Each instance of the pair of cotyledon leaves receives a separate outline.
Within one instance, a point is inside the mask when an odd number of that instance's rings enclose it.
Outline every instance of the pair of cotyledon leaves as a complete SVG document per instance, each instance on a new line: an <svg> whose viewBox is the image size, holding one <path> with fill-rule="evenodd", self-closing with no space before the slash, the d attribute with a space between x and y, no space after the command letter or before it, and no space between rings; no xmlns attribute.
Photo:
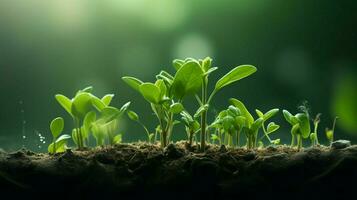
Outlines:
<svg viewBox="0 0 357 200"><path fill-rule="evenodd" d="M209 64L201 64L197 61L192 59L185 62L181 63L174 61L174 65L177 71L174 77L162 74L168 81L171 85L169 89L167 89L163 80L159 80L155 83L145 83L140 80L136 78L127 76L122 78L126 83L134 89L140 92L145 99L151 103L158 104L166 100L164 95L168 92L169 97L174 97L181 100L188 95L197 93L202 86L203 78L209 73L213 71L218 68L207 69ZM250 65L240 65L229 72L216 82L215 89L216 92L228 85L234 82L244 78L252 74L257 70L254 66Z"/></svg>
<svg viewBox="0 0 357 200"><path fill-rule="evenodd" d="M294 116L289 111L285 110L283 110L283 113L286 120L288 122L292 125L291 133L295 135L297 134L302 136L304 138L308 138L310 134L311 131L309 118L307 114L305 113L299 113Z"/></svg>

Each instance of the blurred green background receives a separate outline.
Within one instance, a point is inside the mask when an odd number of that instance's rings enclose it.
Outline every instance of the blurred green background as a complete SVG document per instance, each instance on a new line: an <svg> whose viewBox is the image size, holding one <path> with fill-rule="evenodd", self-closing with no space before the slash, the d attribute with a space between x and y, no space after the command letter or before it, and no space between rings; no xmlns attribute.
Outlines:
<svg viewBox="0 0 357 200"><path fill-rule="evenodd" d="M331 127L334 116L340 116L337 126L336 138L344 138L357 141L357 50L357 3L350 1L318 0L314 1L258 0L213 1L201 0L103 0L99 1L71 0L52 1L36 0L2 0L0 4L0 126L0 149L13 150L24 146L37 151L45 151L50 138L49 125L50 120L58 116L64 116L66 120L66 132L70 130L72 125L71 120L54 99L56 92L71 96L79 89L92 85L95 89L94 93L100 96L106 93L112 93L116 95L112 105L120 106L127 101L132 101L132 109L139 113L144 123L152 129L156 126L156 122L147 103L140 96L121 81L120 77L128 74L146 81L152 81L161 68L173 72L171 63L174 58L183 58L187 57L202 58L208 55L214 59L214 66L221 67L211 78L215 80L234 67L241 64L252 64L258 67L258 73L222 91L216 96L211 115L216 111L227 107L229 96L243 100L252 112L257 108L265 110L275 107L291 110L294 114L302 100L309 100L312 115L322 112L322 120L319 132L320 140L325 141L324 132L325 127ZM124 134L124 141L145 140L145 135L140 126L124 118L121 129ZM283 127L273 138L281 137L285 143L290 141L289 127L281 115L275 118ZM174 133L177 140L186 138L181 124ZM185 102L192 111L196 102L192 100ZM41 143L39 134L45 138L46 144Z"/></svg>

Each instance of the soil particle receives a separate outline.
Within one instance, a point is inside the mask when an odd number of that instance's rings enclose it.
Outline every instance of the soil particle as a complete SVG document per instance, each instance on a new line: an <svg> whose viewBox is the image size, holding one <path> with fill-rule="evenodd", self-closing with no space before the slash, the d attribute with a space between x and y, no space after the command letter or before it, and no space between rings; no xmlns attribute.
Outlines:
<svg viewBox="0 0 357 200"><path fill-rule="evenodd" d="M357 177L357 146L349 146L338 149L320 146L298 150L285 145L279 146L272 146L262 149L248 150L244 148L233 148L224 146L208 145L206 152L200 152L197 145L188 146L186 141L170 144L164 150L157 144L137 143L116 145L111 147L100 147L84 151L68 150L64 153L52 155L34 153L23 149L19 151L8 153L0 150L0 191L4 194L31 196L41 194L45 191L67 191L57 193L55 197L62 197L68 194L79 199L94 199L100 197L118 197L132 199L146 198L167 199L168 195L172 199L231 199L248 196L252 199L272 197L276 198L289 195L291 199L319 199L323 197L329 199L352 197Z"/></svg>

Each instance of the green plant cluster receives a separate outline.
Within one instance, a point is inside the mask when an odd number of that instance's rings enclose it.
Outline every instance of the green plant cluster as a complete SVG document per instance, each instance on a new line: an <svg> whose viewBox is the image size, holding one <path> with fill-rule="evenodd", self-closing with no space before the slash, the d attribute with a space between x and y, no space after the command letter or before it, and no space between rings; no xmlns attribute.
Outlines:
<svg viewBox="0 0 357 200"><path fill-rule="evenodd" d="M187 135L187 139L190 147L195 141L203 152L207 142L238 147L244 147L251 149L264 146L264 140L270 145L280 145L280 138L272 139L272 135L281 127L270 119L279 114L279 109L275 108L264 113L256 108L256 119L239 99L232 98L228 100L230 104L227 109L220 111L213 122L209 123L207 117L214 96L225 87L255 73L258 69L251 65L241 65L234 68L215 82L213 91L209 91L210 75L218 69L218 67L212 67L212 58L197 59L189 58L184 60L176 59L172 62L176 73L172 74L163 70L155 76L156 80L152 82L144 82L135 77L125 76L121 78L126 84L136 91L148 102L157 120L157 126L154 131L150 131L141 121L139 115L129 108L130 101L120 108L109 106L114 94L109 94L99 98L92 94L92 86L78 91L72 99L60 94L55 96L59 104L66 110L73 120L72 136L66 134L62 135L64 124L63 118L59 117L52 121L50 127L53 137L53 141L48 148L49 153L56 153L65 151L68 139L72 138L78 149L88 148L91 134L95 139L97 147L107 144L111 145L122 142L122 135L118 131L121 117L125 112L129 118L142 126L145 131L148 143L155 143L159 140L161 147L166 147L172 140L173 128L178 124L183 124ZM318 125L320 121L320 114L313 120L314 130L311 134L310 117L306 107L302 106L302 112L292 115L288 110L283 110L283 114L286 120L291 126L292 141L291 146L300 149L303 145L303 140L310 138L312 145L318 145ZM185 100L190 96L194 96L197 101L196 112L190 113L185 107ZM332 130L326 129L326 135L329 141L333 142L335 121ZM241 144L244 138L245 144Z"/></svg>

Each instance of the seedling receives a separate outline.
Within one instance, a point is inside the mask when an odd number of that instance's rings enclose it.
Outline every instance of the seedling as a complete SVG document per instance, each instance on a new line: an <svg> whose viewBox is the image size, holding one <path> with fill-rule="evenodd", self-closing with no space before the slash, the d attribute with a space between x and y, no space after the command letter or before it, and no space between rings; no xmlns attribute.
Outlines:
<svg viewBox="0 0 357 200"><path fill-rule="evenodd" d="M120 110L114 107L109 106L114 96L113 94L109 94L105 95L102 99L100 99L92 94L93 87L90 86L82 90L79 90L74 97L70 99L63 95L59 94L55 95L55 97L58 102L70 115L73 119L75 126L72 132L72 137L79 150L86 146L87 146L90 132L93 131L93 134L96 139L98 145L103 144L104 140L104 135L107 135L109 139L109 143L113 145L115 136L112 132L116 131L118 122L117 123L117 119L121 114L125 112L130 103L125 104ZM99 112L100 118L96 121L96 112Z"/></svg>
<svg viewBox="0 0 357 200"><path fill-rule="evenodd" d="M311 145L314 146L319 145L318 134L318 126L320 122L320 118L321 114L317 114L314 120L313 119L314 128L314 132L310 134Z"/></svg>
<svg viewBox="0 0 357 200"><path fill-rule="evenodd" d="M62 131L63 133L64 126L64 122L63 118L59 117L58 117L51 121L50 128L53 137L53 141L48 147L48 152L53 154L56 153L64 152L66 149L67 148L66 145L67 140L71 138L69 135L61 135Z"/></svg>
<svg viewBox="0 0 357 200"><path fill-rule="evenodd" d="M245 133L247 142L247 147L248 149L255 148L257 147L258 137L258 133L260 128L263 128L264 134L264 136L268 138L269 142L272 144L278 144L280 141L280 139L275 140L271 140L269 136L272 133L279 129L279 125L278 125L273 122L271 123L265 128L264 123L279 112L279 109L273 109L264 114L260 111L256 110L259 118L255 120L242 102L236 99L232 98L231 97L230 102L231 104L240 110L241 115L243 116L245 120L240 121L242 128L243 126L242 131Z"/></svg>
<svg viewBox="0 0 357 200"><path fill-rule="evenodd" d="M141 122L138 114L131 110L129 110L128 109L127 114L129 118L130 119L138 123L138 124L142 126L145 131L147 135L147 139L150 144L154 138L154 133L150 133L146 126Z"/></svg>
<svg viewBox="0 0 357 200"><path fill-rule="evenodd" d="M330 144L334 141L334 133L336 124L338 117L335 117L333 124L333 125L332 129L326 128L325 132L326 134L326 136Z"/></svg>
<svg viewBox="0 0 357 200"><path fill-rule="evenodd" d="M183 111L180 113L182 117L181 118L184 123L186 132L187 133L188 141L189 146L192 146L194 136L197 134L200 129L200 125L199 122L186 111Z"/></svg>
<svg viewBox="0 0 357 200"><path fill-rule="evenodd" d="M200 60L189 58L182 60L177 59L173 61L173 66L179 71L176 73L180 74L180 79L179 83L177 87L177 91L185 91L179 88L192 88L191 92L195 93L197 89L201 88L201 96L195 95L200 105L198 111L201 117L201 150L205 149L206 136L207 126L207 114L209 107L211 101L215 94L223 88L254 73L258 70L252 65L241 65L233 69L217 81L214 89L211 94L208 94L208 89L209 75L214 71L218 69L218 67L212 67L212 59L208 57L204 59ZM191 86L192 85L185 82L190 79L188 78L192 76L195 80L195 84ZM182 70L182 67L188 66L187 65L191 66L186 70ZM178 94L185 94L182 92L178 92Z"/></svg>
<svg viewBox="0 0 357 200"><path fill-rule="evenodd" d="M279 109L272 109L265 113L265 114L259 110L257 109L256 108L256 112L259 117L263 119L262 127L264 134L264 136L259 140L261 140L265 137L267 138L270 144L277 145L280 143L280 139L278 139L272 140L269 135L277 131L280 127L280 125L278 125L274 122L270 122L265 128L265 122L266 122L271 118L276 115L279 111Z"/></svg>
<svg viewBox="0 0 357 200"><path fill-rule="evenodd" d="M296 145L299 151L303 145L301 140L308 138L311 132L310 125L309 115L306 109L305 108L303 113L299 113L294 116L288 111L283 109L283 113L285 118L287 122L291 124L292 127L291 130L292 139L291 144L292 147L295 146L295 139L296 141Z"/></svg>

